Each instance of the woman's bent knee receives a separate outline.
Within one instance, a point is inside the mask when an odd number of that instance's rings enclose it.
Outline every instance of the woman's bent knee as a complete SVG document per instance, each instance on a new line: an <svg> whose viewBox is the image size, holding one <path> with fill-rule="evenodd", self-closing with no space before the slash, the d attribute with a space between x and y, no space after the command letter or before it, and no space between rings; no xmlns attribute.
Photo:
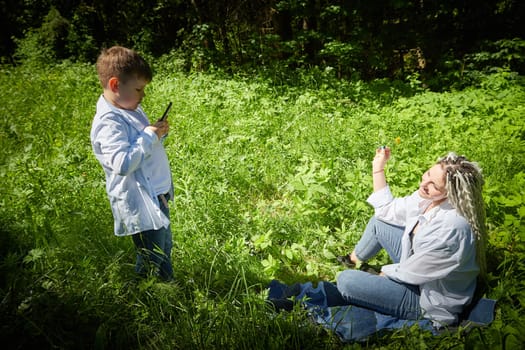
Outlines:
<svg viewBox="0 0 525 350"><path fill-rule="evenodd" d="M346 270L337 275L336 281L337 287L340 293L347 296L349 292L352 288L352 286L355 286L359 284L360 276L362 277L365 272L357 270Z"/></svg>

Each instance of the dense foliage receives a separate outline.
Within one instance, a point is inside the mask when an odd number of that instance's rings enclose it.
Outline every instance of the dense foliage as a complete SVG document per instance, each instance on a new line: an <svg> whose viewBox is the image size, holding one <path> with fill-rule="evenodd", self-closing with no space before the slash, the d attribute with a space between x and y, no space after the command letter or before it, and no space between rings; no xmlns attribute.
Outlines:
<svg viewBox="0 0 525 350"><path fill-rule="evenodd" d="M206 70L218 67L234 70L258 67L330 67L341 77L360 77L364 79L383 77L405 77L415 73L425 77L429 86L439 88L443 87L443 78L436 82L436 72L448 79L449 70L469 70L471 65L505 65L515 72L525 73L524 46L525 28L522 24L525 17L525 2L517 0L454 1L396 0L371 1L281 0L251 1L247 0L209 1L196 0L118 1L84 0L38 0L12 1L7 0L0 5L1 31L0 51L2 59L11 62L63 59L68 58L76 61L93 62L101 47L118 44L135 48L156 58L173 51L177 53L187 70ZM471 54L483 52L475 58Z"/></svg>
<svg viewBox="0 0 525 350"><path fill-rule="evenodd" d="M506 70L477 75L473 85L462 90L438 93L425 90L417 78L408 84L378 79L370 82L337 80L329 70L298 71L293 76L266 70L255 76L225 76L220 74L182 73L171 55L154 62L156 74L143 105L152 118L161 113L169 99L175 103L167 146L177 190L172 210L176 283L159 283L153 278L138 281L133 274L134 255L131 239L113 237L111 216L104 188L103 173L90 151L89 129L100 90L92 64L63 63L52 66L4 66L0 71L0 149L0 341L12 348L203 348L296 349L344 348L337 338L311 324L302 310L276 315L264 303L266 283L274 277L286 282L332 280L341 269L334 257L354 247L372 210L364 202L371 189L370 163L375 147L388 143L394 151L386 173L395 194L409 194L417 185L421 173L441 155L452 149L480 162L486 177L485 198L490 232L488 297L498 299L496 319L489 327L464 334L460 331L437 337L415 329L388 334L361 344L347 344L346 348L496 348L515 349L524 343L525 263L525 143L525 82L523 77ZM376 262L387 262L383 254Z"/></svg>

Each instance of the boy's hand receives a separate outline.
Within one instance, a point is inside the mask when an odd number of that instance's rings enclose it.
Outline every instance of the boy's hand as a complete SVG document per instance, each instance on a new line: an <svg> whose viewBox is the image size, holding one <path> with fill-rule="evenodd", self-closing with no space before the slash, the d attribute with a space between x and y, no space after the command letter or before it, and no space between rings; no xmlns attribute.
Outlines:
<svg viewBox="0 0 525 350"><path fill-rule="evenodd" d="M159 139L166 135L169 131L169 124L167 120L163 120L165 121L158 121L154 123L154 124L147 127L148 128L156 133Z"/></svg>

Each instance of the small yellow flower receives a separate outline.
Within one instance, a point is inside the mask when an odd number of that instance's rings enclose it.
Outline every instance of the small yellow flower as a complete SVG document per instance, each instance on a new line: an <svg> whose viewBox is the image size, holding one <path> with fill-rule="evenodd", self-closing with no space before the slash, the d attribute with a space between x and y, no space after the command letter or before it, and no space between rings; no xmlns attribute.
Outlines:
<svg viewBox="0 0 525 350"><path fill-rule="evenodd" d="M401 138L400 137L396 137L394 141L395 143L395 144L399 145L401 142Z"/></svg>

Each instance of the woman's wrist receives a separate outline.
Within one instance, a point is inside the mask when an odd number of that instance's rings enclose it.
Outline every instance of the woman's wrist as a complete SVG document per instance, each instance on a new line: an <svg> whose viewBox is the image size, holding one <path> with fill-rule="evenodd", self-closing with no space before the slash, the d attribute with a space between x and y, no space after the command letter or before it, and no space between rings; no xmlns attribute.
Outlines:
<svg viewBox="0 0 525 350"><path fill-rule="evenodd" d="M373 174L375 174L379 173L384 172L384 168L382 169L376 169L378 170L374 169L373 171Z"/></svg>

